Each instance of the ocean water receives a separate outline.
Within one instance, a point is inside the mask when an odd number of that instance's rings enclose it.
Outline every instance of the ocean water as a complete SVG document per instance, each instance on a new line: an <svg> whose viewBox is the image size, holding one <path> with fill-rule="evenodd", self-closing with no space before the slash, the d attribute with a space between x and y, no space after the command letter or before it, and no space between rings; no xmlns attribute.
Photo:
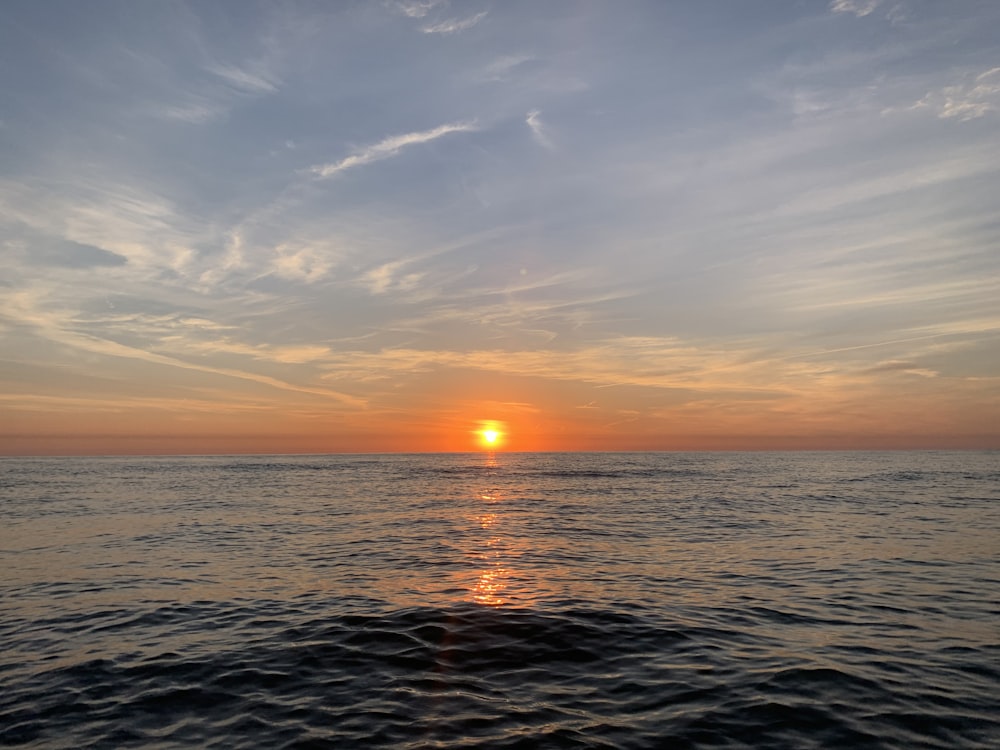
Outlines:
<svg viewBox="0 0 1000 750"><path fill-rule="evenodd" d="M521 454L0 459L0 745L34 748L757 748L1000 748L1000 460L998 453Z"/></svg>

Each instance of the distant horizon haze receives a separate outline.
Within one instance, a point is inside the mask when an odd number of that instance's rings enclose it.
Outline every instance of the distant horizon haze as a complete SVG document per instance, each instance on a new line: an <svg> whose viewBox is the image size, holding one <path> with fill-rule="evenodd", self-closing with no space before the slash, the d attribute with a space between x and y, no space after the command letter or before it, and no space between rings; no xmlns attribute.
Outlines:
<svg viewBox="0 0 1000 750"><path fill-rule="evenodd" d="M364 440L310 438L301 436L123 436L70 436L33 436L29 439L10 439L0 443L3 447L0 457L141 456L304 455L369 455L459 453L469 454L542 453L633 453L873 452L1000 451L1000 442L988 435L950 436L948 443L930 436L901 437L892 435L824 439L815 437L774 436L764 440L742 437L654 439L644 442L638 440L613 447L605 447L584 441L547 441L548 447L539 447L544 441L535 436L526 439L508 438L503 446L494 448L483 447L477 440L455 441L443 437L435 441L387 440L377 435Z"/></svg>

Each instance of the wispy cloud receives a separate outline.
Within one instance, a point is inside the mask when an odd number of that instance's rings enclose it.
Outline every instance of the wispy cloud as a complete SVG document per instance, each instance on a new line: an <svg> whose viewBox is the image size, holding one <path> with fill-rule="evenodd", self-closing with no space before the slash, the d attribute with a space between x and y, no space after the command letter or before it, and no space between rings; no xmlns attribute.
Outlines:
<svg viewBox="0 0 1000 750"><path fill-rule="evenodd" d="M446 0L397 0L394 4L397 9L405 15L411 18L423 18L436 7L444 4Z"/></svg>
<svg viewBox="0 0 1000 750"><path fill-rule="evenodd" d="M418 285L424 274L420 273L411 273L396 277L396 271L409 263L405 260L387 263L365 273L362 280L368 287L372 294L382 294L391 289L397 291L410 291Z"/></svg>
<svg viewBox="0 0 1000 750"><path fill-rule="evenodd" d="M282 82L273 63L265 59L254 59L241 63L236 63L214 59L206 59L200 62L199 74L194 76L169 76L148 88L131 106L139 113L159 119L197 124L203 124L219 120L232 111L242 101L274 94L280 89ZM121 64L152 71L159 69L160 61L153 55L130 52Z"/></svg>
<svg viewBox="0 0 1000 750"><path fill-rule="evenodd" d="M936 111L938 117L944 119L956 118L961 121L967 121L981 117L989 113L1000 110L1000 67L996 67L977 75L972 79L958 84L946 86L930 92L912 107L915 108L928 107Z"/></svg>
<svg viewBox="0 0 1000 750"><path fill-rule="evenodd" d="M830 5L831 11L837 13L852 13L858 17L863 17L872 13L880 4L881 0L833 0Z"/></svg>
<svg viewBox="0 0 1000 750"><path fill-rule="evenodd" d="M332 262L322 250L313 246L297 247L286 244L282 244L275 248L271 269L272 273L283 278L311 283L325 276L332 266Z"/></svg>
<svg viewBox="0 0 1000 750"><path fill-rule="evenodd" d="M324 345L302 344L298 345L274 346L263 344L253 345L226 338L199 341L179 340L165 342L187 354L196 353L217 355L221 353L246 356L261 361L288 364L303 364L322 361L330 356L330 348Z"/></svg>
<svg viewBox="0 0 1000 750"><path fill-rule="evenodd" d="M891 373L897 372L903 374L931 378L937 377L941 374L936 371L920 367L916 364L912 362L895 360L889 360L868 368L863 371L866 374Z"/></svg>
<svg viewBox="0 0 1000 750"><path fill-rule="evenodd" d="M553 145L540 118L540 110L532 110L526 114L525 121L530 129L535 140L541 145L546 148L551 149Z"/></svg>
<svg viewBox="0 0 1000 750"><path fill-rule="evenodd" d="M101 174L96 168L92 173L64 178L62 182L38 180L31 184L0 180L0 220L13 221L59 239L97 247L126 258L131 268L168 268L178 273L190 259L190 247L198 231L194 222L186 221L180 216L175 204L166 198L114 174ZM75 162L67 162L67 168L75 166Z"/></svg>
<svg viewBox="0 0 1000 750"><path fill-rule="evenodd" d="M179 103L157 103L149 105L147 110L152 116L168 120L172 120L195 124L202 124L215 119L227 111L227 107L217 101L197 96L188 96L187 101Z"/></svg>
<svg viewBox="0 0 1000 750"><path fill-rule="evenodd" d="M337 162L313 166L311 172L321 178L327 178L349 169L392 157L408 146L430 142L452 133L473 131L477 129L475 122L459 122L439 126L433 129L388 137L379 142L361 149Z"/></svg>
<svg viewBox="0 0 1000 750"><path fill-rule="evenodd" d="M477 72L473 77L478 81L495 82L505 81L519 67L537 59L533 55L523 54L505 55L496 59Z"/></svg>
<svg viewBox="0 0 1000 750"><path fill-rule="evenodd" d="M231 64L215 64L208 67L209 72L223 79L233 87L243 92L263 94L277 91L278 81L273 74L265 70L254 69L250 66L244 67Z"/></svg>
<svg viewBox="0 0 1000 750"><path fill-rule="evenodd" d="M39 395L26 393L0 393L0 405L6 410L31 412L35 414L49 412L60 415L74 412L108 414L116 414L139 409L168 412L176 415L179 410L215 415L222 413L244 412L255 413L273 411L276 407L269 403L246 399L239 399L228 391L223 400L217 392L201 398L186 397L180 405L176 399L159 396L136 396L118 393L112 399L92 395L80 396Z"/></svg>
<svg viewBox="0 0 1000 750"><path fill-rule="evenodd" d="M475 15L461 19L455 18L432 24L422 27L421 32L429 34L450 34L464 31L476 25L489 14L486 10Z"/></svg>
<svg viewBox="0 0 1000 750"><path fill-rule="evenodd" d="M30 325L43 337L58 344L94 354L138 361L248 381L281 390L313 395L336 401L354 407L362 407L366 403L364 399L329 389L295 384L264 374L225 367L218 367L169 356L145 349L73 330L72 318L63 311L39 310L32 303L32 297L19 294L19 298L10 300L0 312L9 317ZM271 351L274 359L287 362L300 362L315 358L316 354L312 347L279 347Z"/></svg>

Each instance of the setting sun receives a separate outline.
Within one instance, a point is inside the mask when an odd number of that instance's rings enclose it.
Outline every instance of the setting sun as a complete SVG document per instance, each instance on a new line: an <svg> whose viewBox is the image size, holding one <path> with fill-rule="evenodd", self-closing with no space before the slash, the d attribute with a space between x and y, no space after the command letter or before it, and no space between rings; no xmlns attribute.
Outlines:
<svg viewBox="0 0 1000 750"><path fill-rule="evenodd" d="M483 447L491 449L498 447L501 444L504 433L499 422L492 421L480 423L480 429L476 432Z"/></svg>

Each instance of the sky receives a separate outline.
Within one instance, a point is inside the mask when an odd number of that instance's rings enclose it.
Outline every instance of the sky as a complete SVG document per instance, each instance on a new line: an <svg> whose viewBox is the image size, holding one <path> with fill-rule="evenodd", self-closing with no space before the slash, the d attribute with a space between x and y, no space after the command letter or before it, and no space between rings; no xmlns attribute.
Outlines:
<svg viewBox="0 0 1000 750"><path fill-rule="evenodd" d="M502 450L1000 449L1000 3L991 0L634 0L372 0L368 2L203 2L4 0L0 37L0 455L462 451L483 449L482 431L492 429Z"/></svg>

